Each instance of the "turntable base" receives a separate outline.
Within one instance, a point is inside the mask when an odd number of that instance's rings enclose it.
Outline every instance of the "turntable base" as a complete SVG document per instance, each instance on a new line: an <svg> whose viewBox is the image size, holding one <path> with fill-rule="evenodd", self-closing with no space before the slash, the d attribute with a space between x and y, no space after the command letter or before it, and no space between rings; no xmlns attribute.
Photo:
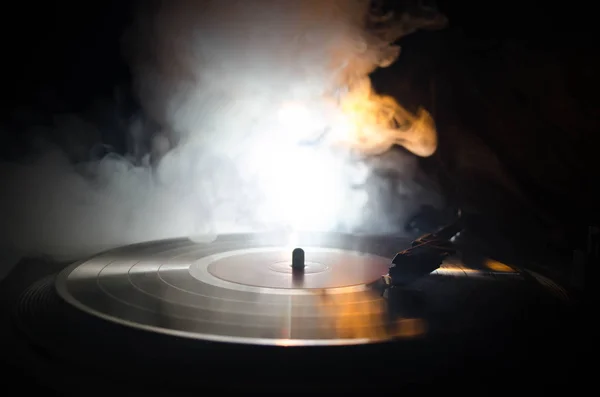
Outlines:
<svg viewBox="0 0 600 397"><path fill-rule="evenodd" d="M213 244L201 245L184 240L171 240L126 247L97 256L34 283L14 300L15 306L12 347L30 355L35 377L57 389L91 393L89 384L97 385L98 396L117 390L135 395L188 395L210 390L279 391L369 391L443 382L445 386L478 382L520 385L534 373L544 374L544 380L572 380L567 367L577 363L579 350L575 348L573 304L557 293L559 287L541 283L527 271L499 266L482 266L450 263L409 290L390 290L383 297L369 284L395 250L404 248L398 240L312 235L300 244L307 249L304 280L293 282L294 271L289 271L287 258L279 256L291 251L275 237L224 236ZM253 267L260 277L242 275L243 266ZM350 270L342 273L344 262Z"/></svg>

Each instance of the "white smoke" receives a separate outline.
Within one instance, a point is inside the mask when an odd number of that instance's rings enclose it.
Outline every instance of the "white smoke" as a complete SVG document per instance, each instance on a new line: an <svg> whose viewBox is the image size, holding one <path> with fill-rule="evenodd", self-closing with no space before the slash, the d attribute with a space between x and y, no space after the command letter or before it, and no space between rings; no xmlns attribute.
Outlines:
<svg viewBox="0 0 600 397"><path fill-rule="evenodd" d="M292 101L313 101L337 90L343 90L353 83L366 77L380 61L382 43L368 43L376 39L366 34L364 27L369 1L344 0L326 1L305 0L289 2L263 0L249 2L240 0L222 1L180 1L160 2L160 11L140 20L129 36L129 45L137 78L137 88L146 109L161 124L189 137L208 139L222 146L261 134L272 134L262 129L263 125L272 122L268 117L276 115L277 104Z"/></svg>
<svg viewBox="0 0 600 397"><path fill-rule="evenodd" d="M69 260L120 245L173 237L210 238L222 233L292 228L387 233L400 231L402 219L424 202L435 202L439 198L413 181L417 159L403 152L388 153L384 164L380 159L358 160L343 150L299 148L289 142L302 138L291 133L300 121L316 131L327 129L331 122L332 100L363 80L381 63L383 54L396 51L387 43L378 41L363 28L368 0L310 0L198 1L175 0L158 2L144 11L127 36L126 47L135 77L136 89L146 114L164 128L156 138L153 153L162 157L155 167L113 156L74 167L59 150L49 150L45 156L28 165L0 164L3 182L1 235L7 251L19 255L44 255ZM277 116L287 103L307 104L307 119L287 124ZM394 169L399 178L392 184L372 172L381 168ZM382 209L382 199L389 203Z"/></svg>

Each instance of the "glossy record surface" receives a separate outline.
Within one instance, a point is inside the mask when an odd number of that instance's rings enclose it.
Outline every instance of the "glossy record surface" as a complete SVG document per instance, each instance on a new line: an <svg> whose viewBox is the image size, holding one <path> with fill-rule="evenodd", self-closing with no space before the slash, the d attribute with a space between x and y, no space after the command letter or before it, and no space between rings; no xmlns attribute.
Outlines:
<svg viewBox="0 0 600 397"><path fill-rule="evenodd" d="M210 244L198 244L185 240L160 241L126 247L105 253L66 269L57 277L56 288L62 298L82 311L107 320L138 328L169 334L215 341L275 345L321 345L356 344L391 339L384 299L366 286L386 274L389 263L385 247L362 239L345 236L312 234L304 237L296 235L292 246L289 236L251 235L225 236ZM306 268L302 275L291 272L291 253L296 244L306 252Z"/></svg>

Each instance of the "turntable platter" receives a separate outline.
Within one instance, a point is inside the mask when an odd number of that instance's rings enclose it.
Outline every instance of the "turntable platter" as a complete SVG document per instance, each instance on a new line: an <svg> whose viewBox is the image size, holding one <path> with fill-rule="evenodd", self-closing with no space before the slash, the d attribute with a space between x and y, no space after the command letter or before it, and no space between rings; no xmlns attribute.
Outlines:
<svg viewBox="0 0 600 397"><path fill-rule="evenodd" d="M80 315L134 331L146 331L157 336L179 336L189 340L265 346L322 346L361 345L403 339L428 339L467 334L493 326L497 332L502 318L510 318L523 307L522 301L530 294L546 294L549 290L520 271L511 267L480 268L447 262L442 268L417 282L415 291L390 298L390 290L384 296L376 282L387 272L391 256L408 245L407 241L389 238L310 233L296 236L292 245L288 236L254 234L246 235L225 235L209 244L195 243L186 239L157 241L123 247L97 256L67 268L56 277L55 288L59 298ZM303 247L302 272L294 269L294 248Z"/></svg>
<svg viewBox="0 0 600 397"><path fill-rule="evenodd" d="M311 239L300 239L306 258L304 269L300 272L292 270L292 248L272 238L224 238L210 244L197 244L186 240L164 241L126 247L100 255L66 269L57 277L56 286L60 297L82 311L112 322L161 333L214 341L271 345L325 345L358 344L386 340L393 337L383 298L368 287L386 273L389 265L389 258L367 252L383 250L366 246L362 240L345 238Z"/></svg>

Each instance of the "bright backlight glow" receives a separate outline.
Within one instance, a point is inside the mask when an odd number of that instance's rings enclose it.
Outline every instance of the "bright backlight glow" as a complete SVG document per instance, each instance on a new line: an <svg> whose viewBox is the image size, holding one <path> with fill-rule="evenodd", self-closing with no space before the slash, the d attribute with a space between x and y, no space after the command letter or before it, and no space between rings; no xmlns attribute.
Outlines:
<svg viewBox="0 0 600 397"><path fill-rule="evenodd" d="M262 147L253 157L251 164L262 194L263 204L259 210L264 215L262 219L268 219L287 226L294 230L329 230L336 227L341 223L354 221L353 217L360 216L356 211L346 212L345 208L366 205L367 195L352 195L354 202L348 203L348 181L355 180L359 182L365 178L366 170L356 164L352 165L339 159L330 152L309 147L283 145L275 143L269 146Z"/></svg>

